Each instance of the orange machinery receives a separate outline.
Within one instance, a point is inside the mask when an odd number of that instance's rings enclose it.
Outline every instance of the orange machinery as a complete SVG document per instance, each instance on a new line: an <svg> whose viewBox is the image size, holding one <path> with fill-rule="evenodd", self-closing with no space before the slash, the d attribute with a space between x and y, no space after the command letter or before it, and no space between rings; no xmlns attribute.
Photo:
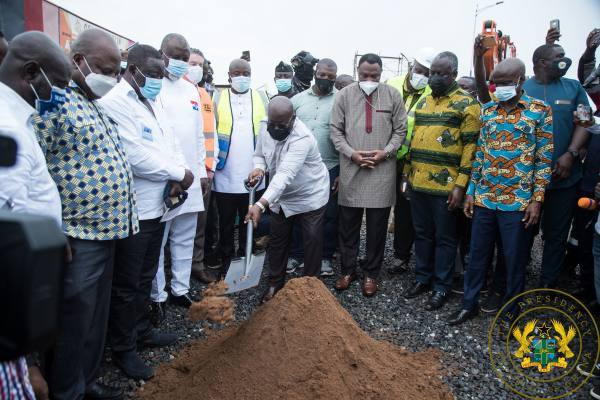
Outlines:
<svg viewBox="0 0 600 400"><path fill-rule="evenodd" d="M488 79L492 71L497 64L504 59L516 57L516 46L511 40L509 35L505 35L501 31L497 29L496 22L492 20L488 20L483 23L482 33L484 46L489 47L488 51L484 55L484 63L486 71L486 79Z"/></svg>

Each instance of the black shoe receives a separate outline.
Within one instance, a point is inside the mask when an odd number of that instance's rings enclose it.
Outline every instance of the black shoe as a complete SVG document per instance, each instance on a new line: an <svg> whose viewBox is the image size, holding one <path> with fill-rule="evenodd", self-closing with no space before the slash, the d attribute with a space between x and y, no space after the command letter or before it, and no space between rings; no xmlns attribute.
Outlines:
<svg viewBox="0 0 600 400"><path fill-rule="evenodd" d="M590 389L590 394L591 398L596 399L600 399L600 383L596 383L592 389Z"/></svg>
<svg viewBox="0 0 600 400"><path fill-rule="evenodd" d="M492 314L497 312L500 308L502 304L503 296L496 292L496 291L491 290L483 302L480 307L481 311L488 314Z"/></svg>
<svg viewBox="0 0 600 400"><path fill-rule="evenodd" d="M395 275L399 275L409 271L409 260L394 259L392 266L387 269L388 273Z"/></svg>
<svg viewBox="0 0 600 400"><path fill-rule="evenodd" d="M97 382L96 382L86 387L84 399L110 400L119 400L123 398L123 391L122 389L110 386Z"/></svg>
<svg viewBox="0 0 600 400"><path fill-rule="evenodd" d="M170 298L171 303L181 307L188 308L192 305L194 301L193 300L189 294L190 293L186 293L186 294L179 296L171 295Z"/></svg>
<svg viewBox="0 0 600 400"><path fill-rule="evenodd" d="M154 376L154 371L151 367L147 366L135 351L126 351L128 352L113 353L113 359L116 365L129 377L135 380L148 380Z"/></svg>
<svg viewBox="0 0 600 400"><path fill-rule="evenodd" d="M264 292L261 298L261 304L263 304L271 300L276 294L283 286L284 285L269 285L268 289Z"/></svg>
<svg viewBox="0 0 600 400"><path fill-rule="evenodd" d="M406 293L405 291L404 297L408 299L414 298L425 292L429 291L430 288L428 284L424 284L420 282L417 282L413 284L413 285Z"/></svg>
<svg viewBox="0 0 600 400"><path fill-rule="evenodd" d="M137 342L139 348L150 347L163 347L168 346L172 344L177 341L178 337L177 335L168 333L162 333L156 330L151 330L150 334L143 338L138 339L138 344Z"/></svg>
<svg viewBox="0 0 600 400"><path fill-rule="evenodd" d="M441 308L447 300L449 296L449 294L441 292L436 291L435 290L429 300L425 306L425 310L430 311L432 311Z"/></svg>
<svg viewBox="0 0 600 400"><path fill-rule="evenodd" d="M447 321L448 325L457 325L461 324L474 317L478 314L478 309L476 307L471 310L462 309L462 308L450 315Z"/></svg>
<svg viewBox="0 0 600 400"><path fill-rule="evenodd" d="M150 319L152 323L155 327L158 327L164 319L165 317L165 303L163 302L152 302L151 307L150 315Z"/></svg>

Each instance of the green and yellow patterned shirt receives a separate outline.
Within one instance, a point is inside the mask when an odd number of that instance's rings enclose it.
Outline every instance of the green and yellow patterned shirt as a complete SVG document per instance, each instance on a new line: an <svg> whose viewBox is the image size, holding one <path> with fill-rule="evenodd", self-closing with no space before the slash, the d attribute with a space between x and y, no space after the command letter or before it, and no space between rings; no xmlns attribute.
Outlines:
<svg viewBox="0 0 600 400"><path fill-rule="evenodd" d="M431 94L418 101L415 112L415 122L412 141L405 173L409 173L409 181L413 190L438 195L446 195L456 186L466 188L468 184L475 152L480 126L480 106L477 100L461 89L454 83L442 97L434 98Z"/></svg>

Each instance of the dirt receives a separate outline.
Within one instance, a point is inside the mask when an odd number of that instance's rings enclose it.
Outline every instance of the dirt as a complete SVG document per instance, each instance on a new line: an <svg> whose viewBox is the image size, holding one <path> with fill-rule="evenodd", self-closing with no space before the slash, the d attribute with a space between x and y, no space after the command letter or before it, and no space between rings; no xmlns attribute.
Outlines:
<svg viewBox="0 0 600 400"><path fill-rule="evenodd" d="M227 284L223 281L219 281L211 284L202 292L203 297L201 301L193 303L190 307L188 313L190 319L194 321L207 320L221 324L225 324L234 320L234 302L229 298L224 296L224 295L228 288Z"/></svg>
<svg viewBox="0 0 600 400"><path fill-rule="evenodd" d="M219 332L207 340L197 342L184 349L174 361L158 368L155 378L140 389L138 395L140 399L193 399L198 398L214 400L324 400L349 399L353 400L452 399L449 389L441 382L440 353L435 351L413 353L384 341L375 340L362 331L353 319L341 306L320 280L313 278L292 279L273 299L256 311L250 319L239 325Z"/></svg>

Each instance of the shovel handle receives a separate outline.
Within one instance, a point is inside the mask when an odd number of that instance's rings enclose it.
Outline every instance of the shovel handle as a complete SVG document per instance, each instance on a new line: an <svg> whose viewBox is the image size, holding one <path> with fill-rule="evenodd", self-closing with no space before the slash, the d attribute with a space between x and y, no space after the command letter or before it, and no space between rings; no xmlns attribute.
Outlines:
<svg viewBox="0 0 600 400"><path fill-rule="evenodd" d="M244 276L248 275L248 270L250 266L251 256L252 256L253 238L253 222L249 221L246 228L247 232L246 237L245 260L244 265ZM249 191L249 208L253 206L255 201L255 189L260 183L260 181L251 187L246 184L246 187Z"/></svg>

